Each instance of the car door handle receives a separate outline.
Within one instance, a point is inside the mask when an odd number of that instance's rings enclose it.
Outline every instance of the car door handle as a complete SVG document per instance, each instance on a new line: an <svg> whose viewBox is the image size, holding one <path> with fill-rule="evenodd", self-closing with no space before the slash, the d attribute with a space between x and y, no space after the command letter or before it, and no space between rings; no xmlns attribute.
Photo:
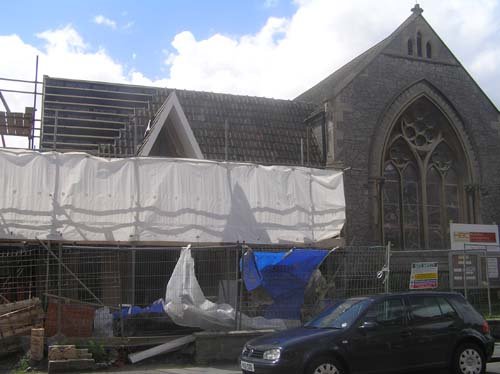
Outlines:
<svg viewBox="0 0 500 374"><path fill-rule="evenodd" d="M402 331L400 334L401 337L408 337L412 335L412 332L410 331Z"/></svg>

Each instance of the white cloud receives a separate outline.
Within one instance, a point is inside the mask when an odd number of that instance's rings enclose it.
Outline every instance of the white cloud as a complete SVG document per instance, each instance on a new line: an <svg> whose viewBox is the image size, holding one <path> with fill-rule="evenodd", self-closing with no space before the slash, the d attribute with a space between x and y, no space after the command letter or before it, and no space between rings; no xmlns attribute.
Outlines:
<svg viewBox="0 0 500 374"><path fill-rule="evenodd" d="M103 25L113 28L111 29L116 29L116 25L117 26L115 21L108 18L102 15L98 15L94 17L93 22L99 25Z"/></svg>
<svg viewBox="0 0 500 374"><path fill-rule="evenodd" d="M295 0L297 10L291 18L270 18L256 33L234 37L217 33L205 39L198 39L188 30L174 36L164 65L158 68L163 77L148 77L143 72L125 67L124 63L115 60L103 49L95 49L86 42L71 25L37 34L43 44L39 49L25 42L17 35L0 35L0 70L3 76L24 79L33 79L35 55L40 55L40 78L45 74L52 76L182 88L282 98L292 98L318 82L351 59L387 36L410 15L411 4L395 0L359 0L343 1L321 0ZM476 0L473 4L468 0L443 0L422 5L425 17L480 84L496 103L500 103L500 53L497 48L500 43L500 29L496 19L500 17L499 0ZM32 98L25 95L5 94L14 110L24 110L24 106L32 105ZM9 88L10 84L0 81L0 87ZM135 50L129 53L134 58Z"/></svg>
<svg viewBox="0 0 500 374"><path fill-rule="evenodd" d="M176 51L169 56L167 62L170 66L170 85L217 91L227 91L245 94L291 98L321 80L343 64L386 36L410 13L406 6L394 1L391 13L393 18L384 23L379 21L388 18L387 11L373 1L334 2L330 0L317 0L313 1L300 1L300 6L291 19L269 18L266 24L256 34L233 38L216 34L205 40L196 40L191 33L185 32L177 35L172 43Z"/></svg>
<svg viewBox="0 0 500 374"><path fill-rule="evenodd" d="M256 34L237 37L215 34L208 38L199 40L189 31L177 34L172 43L175 50L165 61L170 70L169 86L286 98L292 98L321 80L350 60L387 36L410 15L411 3L394 0L380 0L376 2L369 0L336 1L328 0L294 0L298 11L289 19L269 18L266 24ZM496 103L500 103L500 57L498 51L500 40L500 29L497 20L500 16L499 0L445 0L438 2L423 2L424 16Z"/></svg>
<svg viewBox="0 0 500 374"><path fill-rule="evenodd" d="M319 81L359 54L387 36L410 15L410 4L395 0L382 0L375 2L368 0L335 1L327 0L295 0L298 9L290 19L270 17L264 26L254 34L232 37L216 33L209 38L198 40L189 30L176 35L171 44L175 51L169 54L165 62L170 73L167 83L170 87L175 87L285 98L292 98ZM500 15L499 0L494 0L445 0L421 5L425 8L424 15L452 50L495 102L500 103L500 55L497 47L500 42L500 29L497 20ZM266 5L273 5L275 0L269 0Z"/></svg>
<svg viewBox="0 0 500 374"><path fill-rule="evenodd" d="M39 82L44 75L82 79L111 81L118 82L127 82L129 79L122 65L112 59L103 49L93 50L84 42L82 38L72 26L68 25L60 29L54 30L48 30L36 35L44 42L43 47L38 49L26 43L17 35L0 36L0 49L2 56L9 56L0 60L0 70L4 77L27 80L35 80L35 57L39 55ZM33 95L10 93L4 94L11 110L23 112L26 106L33 106ZM35 85L1 81L0 87L4 89L33 91ZM26 146L26 139L15 137L8 137L8 146ZM39 115L41 106L41 101L38 97L37 104ZM15 51L15 53L6 53L6 51ZM0 110L4 109L0 105Z"/></svg>

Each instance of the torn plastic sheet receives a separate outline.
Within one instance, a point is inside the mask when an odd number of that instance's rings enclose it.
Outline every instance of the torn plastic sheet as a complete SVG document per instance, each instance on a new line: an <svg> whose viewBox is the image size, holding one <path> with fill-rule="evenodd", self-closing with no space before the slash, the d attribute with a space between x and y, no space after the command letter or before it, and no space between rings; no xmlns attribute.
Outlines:
<svg viewBox="0 0 500 374"><path fill-rule="evenodd" d="M228 304L217 304L207 300L203 293L195 275L194 260L191 254L190 245L183 248L178 261L176 265L166 288L165 303L164 309L173 322L181 326L198 327L205 330L223 330L234 329L236 324L236 312L232 306ZM251 317L241 314L241 329L286 329L287 325L282 319L267 319L263 317Z"/></svg>

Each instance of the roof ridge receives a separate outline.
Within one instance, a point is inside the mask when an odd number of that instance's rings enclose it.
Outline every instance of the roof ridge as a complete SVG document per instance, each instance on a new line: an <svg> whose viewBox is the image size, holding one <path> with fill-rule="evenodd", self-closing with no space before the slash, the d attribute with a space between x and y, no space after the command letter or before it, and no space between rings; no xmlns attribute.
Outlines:
<svg viewBox="0 0 500 374"><path fill-rule="evenodd" d="M399 33L418 17L424 18L421 13L414 12L404 21L389 35L359 55L355 57L343 65L328 76L304 92L297 96L294 100L300 102L308 102L304 97L310 92L315 89L317 89L328 82L333 80L338 77L340 77L338 86L333 88L331 96L329 98L336 96L376 58L383 50L386 47L390 44ZM363 66L353 74L343 77L340 75L359 63Z"/></svg>
<svg viewBox="0 0 500 374"><path fill-rule="evenodd" d="M209 94L219 96L227 96L232 97L252 99L261 100L271 101L284 102L296 104L312 104L310 103L304 103L298 102L294 99L286 99L267 97L264 96L248 95L230 93L216 92L210 91L196 90L177 88L166 88L170 91L182 92L202 94Z"/></svg>

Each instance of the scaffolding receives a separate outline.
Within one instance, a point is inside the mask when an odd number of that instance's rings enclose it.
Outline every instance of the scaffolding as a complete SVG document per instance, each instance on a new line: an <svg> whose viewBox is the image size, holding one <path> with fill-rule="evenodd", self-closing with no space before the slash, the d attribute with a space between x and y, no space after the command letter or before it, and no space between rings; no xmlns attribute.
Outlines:
<svg viewBox="0 0 500 374"><path fill-rule="evenodd" d="M18 79L0 77L0 129L1 147L18 148L10 146L6 140L9 136L28 137L28 146L20 148L37 149L43 151L74 152L83 152L102 157L128 157L136 155L137 149L143 140L149 124L168 95L168 89L135 85L89 81L44 76L42 81L38 81L38 56L36 57L35 80ZM19 102L28 103L27 95L33 96L33 106L25 106L24 112L19 110ZM41 110L37 104L41 98ZM13 110L13 102L18 106Z"/></svg>
<svg viewBox="0 0 500 374"><path fill-rule="evenodd" d="M103 157L129 157L135 155L138 145L142 142L147 126L166 96L165 89L135 85L77 80L44 76L43 81L43 101L41 150L65 152L72 151L81 151Z"/></svg>
<svg viewBox="0 0 500 374"><path fill-rule="evenodd" d="M4 110L0 112L0 136L4 149L7 145L6 140L6 136L28 137L28 149L35 149L40 137L41 121L37 116L37 96L43 95L39 90L39 86L43 83L38 81L38 56L36 57L35 80L30 80L16 79L0 77L0 81L4 86L0 87L0 100L3 106ZM12 111L4 94L6 93L20 95L33 95L33 106L26 106L24 112ZM33 90L31 91L23 88L27 85L33 85Z"/></svg>

